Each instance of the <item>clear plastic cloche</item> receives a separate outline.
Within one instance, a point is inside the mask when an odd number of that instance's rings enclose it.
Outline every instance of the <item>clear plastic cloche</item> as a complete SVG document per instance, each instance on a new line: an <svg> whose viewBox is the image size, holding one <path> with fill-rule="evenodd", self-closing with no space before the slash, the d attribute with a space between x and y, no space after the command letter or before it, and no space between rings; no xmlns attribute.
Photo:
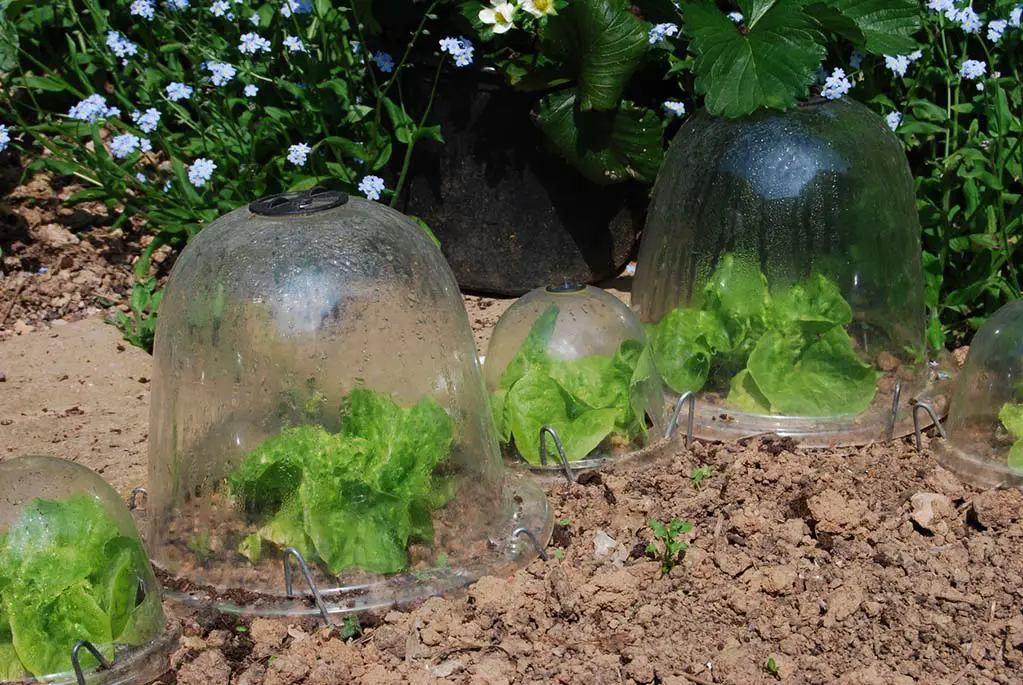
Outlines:
<svg viewBox="0 0 1023 685"><path fill-rule="evenodd" d="M269 197L220 217L195 237L177 259L163 297L155 340L149 446L148 546L172 599L238 613L277 614L339 613L384 607L464 586L480 575L528 560L548 538L551 525L542 491L504 471L469 320L454 277L437 246L416 223L381 204L324 189Z"/></svg>
<svg viewBox="0 0 1023 685"><path fill-rule="evenodd" d="M790 436L807 445L859 444L912 432L911 401L924 397L929 381L920 236L913 180L902 146L881 118L856 101L813 99L787 112L763 111L735 121L698 112L680 130L671 145L654 188L633 285L632 306L645 325L661 376L673 394L695 393L695 436L710 439L732 440L768 432ZM940 411L946 402L931 394L925 397Z"/></svg>
<svg viewBox="0 0 1023 685"><path fill-rule="evenodd" d="M945 425L946 438L932 443L942 463L965 478L982 487L1009 486L1023 486L1023 300L1016 300L1003 306L981 326L971 343L964 366L957 379Z"/></svg>
<svg viewBox="0 0 1023 685"><path fill-rule="evenodd" d="M500 318L490 339L483 369L503 451L510 460L527 464L535 471L577 470L595 467L604 461L632 456L658 442L666 428L664 391L646 343L644 329L626 304L610 293L595 287L567 283L533 290L515 302Z"/></svg>
<svg viewBox="0 0 1023 685"><path fill-rule="evenodd" d="M52 457L20 457L0 462L0 650L0 683L43 682L65 684L77 683L76 666L87 682L104 684L149 683L169 668L169 655L178 635L164 618L159 587L126 504L100 476L84 466Z"/></svg>

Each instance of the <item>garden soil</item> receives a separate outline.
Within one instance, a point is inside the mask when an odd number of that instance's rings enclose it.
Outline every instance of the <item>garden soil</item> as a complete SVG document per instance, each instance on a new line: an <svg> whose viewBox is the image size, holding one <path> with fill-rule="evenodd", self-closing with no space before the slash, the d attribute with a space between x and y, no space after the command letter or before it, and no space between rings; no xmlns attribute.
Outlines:
<svg viewBox="0 0 1023 685"><path fill-rule="evenodd" d="M184 632L163 685L257 685L431 683L836 683L862 685L1023 683L1023 494L1016 491L982 491L966 486L937 465L928 449L918 454L908 441L849 449L807 450L768 436L733 445L698 443L690 450L678 445L644 470L611 468L578 484L557 483L547 488L557 522L547 561L536 560L513 575L484 578L463 592L367 620L354 638L317 624L184 613L167 604ZM13 242L7 227L21 224L25 203L14 202L15 224L3 224L4 268L0 311L14 314L0 323L0 461L16 454L41 453L66 457L97 469L124 495L145 480L145 447L150 367L148 355L122 343L115 328L102 322L100 303L70 309L50 304L37 286L46 258L66 272L82 302L94 303L132 282L120 279L132 251L95 248L109 237L91 229L60 251L42 247L32 232ZM645 550L652 537L646 520L677 518L693 524L683 561L665 575ZM488 332L509 302L467 297L467 308L483 352ZM711 466L712 475L696 487L689 476L696 466ZM78 277L92 271L99 282Z"/></svg>

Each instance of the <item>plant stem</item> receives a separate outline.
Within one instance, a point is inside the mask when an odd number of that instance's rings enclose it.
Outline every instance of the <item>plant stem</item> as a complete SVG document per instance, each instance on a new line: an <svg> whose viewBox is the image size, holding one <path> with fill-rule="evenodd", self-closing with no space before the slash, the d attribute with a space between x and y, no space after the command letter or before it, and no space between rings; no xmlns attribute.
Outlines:
<svg viewBox="0 0 1023 685"><path fill-rule="evenodd" d="M395 187L393 196L389 204L393 209L397 204L410 166L413 151L418 138L419 130L424 127L431 111L437 90L441 74L442 68L446 60L443 56L438 63L433 82L430 95L425 109L414 133L406 149L399 177Z"/></svg>

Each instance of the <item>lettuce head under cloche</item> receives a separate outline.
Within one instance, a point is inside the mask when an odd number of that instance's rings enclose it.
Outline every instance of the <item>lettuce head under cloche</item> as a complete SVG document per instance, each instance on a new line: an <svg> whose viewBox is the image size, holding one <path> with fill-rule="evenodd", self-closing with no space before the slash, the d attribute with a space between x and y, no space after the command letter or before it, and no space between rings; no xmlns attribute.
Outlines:
<svg viewBox="0 0 1023 685"><path fill-rule="evenodd" d="M911 402L924 397L940 411L945 400L931 395L925 332L926 321L920 237L912 176L902 146L881 118L856 101L815 99L786 112L763 111L735 121L698 112L677 132L656 182L640 248L631 304L645 326L657 368L675 398L688 391L696 394L694 435L701 438L732 440L763 433L790 436L807 445L859 444L912 432Z"/></svg>
<svg viewBox="0 0 1023 685"><path fill-rule="evenodd" d="M931 443L942 464L979 487L1023 486L1023 300L1016 300L1005 305L984 322L972 340L963 368L956 381L945 426L946 438Z"/></svg>
<svg viewBox="0 0 1023 685"><path fill-rule="evenodd" d="M79 650L79 665L89 682L108 684L148 683L166 671L177 636L164 617L159 587L126 504L98 474L79 464L51 457L17 457L0 463L0 683L38 682L65 684L77 683L71 652L79 641L88 641L108 663L104 669L86 649Z"/></svg>
<svg viewBox="0 0 1023 685"><path fill-rule="evenodd" d="M541 449L541 430L546 426L555 430L571 469L593 467L605 460L629 456L658 441L666 426L663 388L653 364L643 328L627 305L611 294L597 287L568 284L532 290L514 303L499 319L488 345L484 374L504 455L537 471L563 469L553 438L547 435L545 455Z"/></svg>
<svg viewBox="0 0 1023 685"><path fill-rule="evenodd" d="M544 545L552 529L544 495L535 485L504 470L469 321L454 276L436 245L417 223L381 204L324 189L268 197L219 218L195 237L177 259L164 294L155 341L149 447L148 547L171 599L240 613L306 614L318 611L309 600L321 596L320 610L336 613L384 607L464 586L480 575L530 559L535 549L528 534ZM285 562L294 573L293 596L286 591ZM302 573L299 557L309 566L314 592Z"/></svg>

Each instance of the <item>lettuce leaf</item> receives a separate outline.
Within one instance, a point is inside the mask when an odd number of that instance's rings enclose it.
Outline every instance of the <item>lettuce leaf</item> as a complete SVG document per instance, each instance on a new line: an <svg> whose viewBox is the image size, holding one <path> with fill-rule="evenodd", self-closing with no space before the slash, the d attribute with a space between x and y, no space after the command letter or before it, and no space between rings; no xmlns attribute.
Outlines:
<svg viewBox="0 0 1023 685"><path fill-rule="evenodd" d="M359 388L344 398L341 432L334 434L317 425L288 428L253 450L230 478L231 492L242 499L245 510L260 520L257 536L280 547L294 546L308 560L321 562L335 575L353 567L384 574L401 571L407 564L406 550L410 541L433 541L432 510L444 506L453 494L452 480L435 476L436 469L449 458L453 436L453 421L433 399L425 399L409 409L398 406L389 395Z"/></svg>
<svg viewBox="0 0 1023 685"><path fill-rule="evenodd" d="M817 337L807 337L791 332L770 332L762 337L750 355L748 370L757 387L774 412L794 416L825 416L858 414L868 407L875 394L877 376L873 369L857 356L847 333L841 327L835 327Z"/></svg>
<svg viewBox="0 0 1023 685"><path fill-rule="evenodd" d="M739 411L809 416L829 416L861 413L872 401L876 392L876 373L854 351L852 340L843 328L852 322L852 310L836 284L819 273L771 297L766 278L754 264L726 253L703 288L696 307L673 309L649 330L654 361L666 384L675 392L698 391L710 383L717 389L728 386L727 404Z"/></svg>
<svg viewBox="0 0 1023 685"><path fill-rule="evenodd" d="M23 679L29 674L21 662L13 645L9 642L0 641L0 682L7 681L15 681Z"/></svg>
<svg viewBox="0 0 1023 685"><path fill-rule="evenodd" d="M650 402L659 402L660 382L649 351L644 344L634 340L625 340L612 355L591 355L571 360L555 359L546 352L559 312L559 307L551 306L537 319L523 343L499 380L498 389L491 395L491 404L502 445L514 443L519 454L529 463L540 464L540 429L547 424L557 432L568 461L577 461L586 457L611 435L621 435L630 440L646 431L646 408Z"/></svg>
<svg viewBox="0 0 1023 685"><path fill-rule="evenodd" d="M77 640L88 640L110 658L115 644L137 645L154 638L164 627L158 596L140 597L140 587L155 584L147 557L138 539L122 535L117 523L98 499L83 494L59 500L34 499L26 505L0 544L0 673L26 671L37 677L71 670L70 651ZM83 667L95 665L91 657L83 656Z"/></svg>
<svg viewBox="0 0 1023 685"><path fill-rule="evenodd" d="M1023 469L1023 404L1007 403L1001 407L998 417L1000 421L1016 441L1010 449L1007 460L1007 465L1012 468Z"/></svg>

